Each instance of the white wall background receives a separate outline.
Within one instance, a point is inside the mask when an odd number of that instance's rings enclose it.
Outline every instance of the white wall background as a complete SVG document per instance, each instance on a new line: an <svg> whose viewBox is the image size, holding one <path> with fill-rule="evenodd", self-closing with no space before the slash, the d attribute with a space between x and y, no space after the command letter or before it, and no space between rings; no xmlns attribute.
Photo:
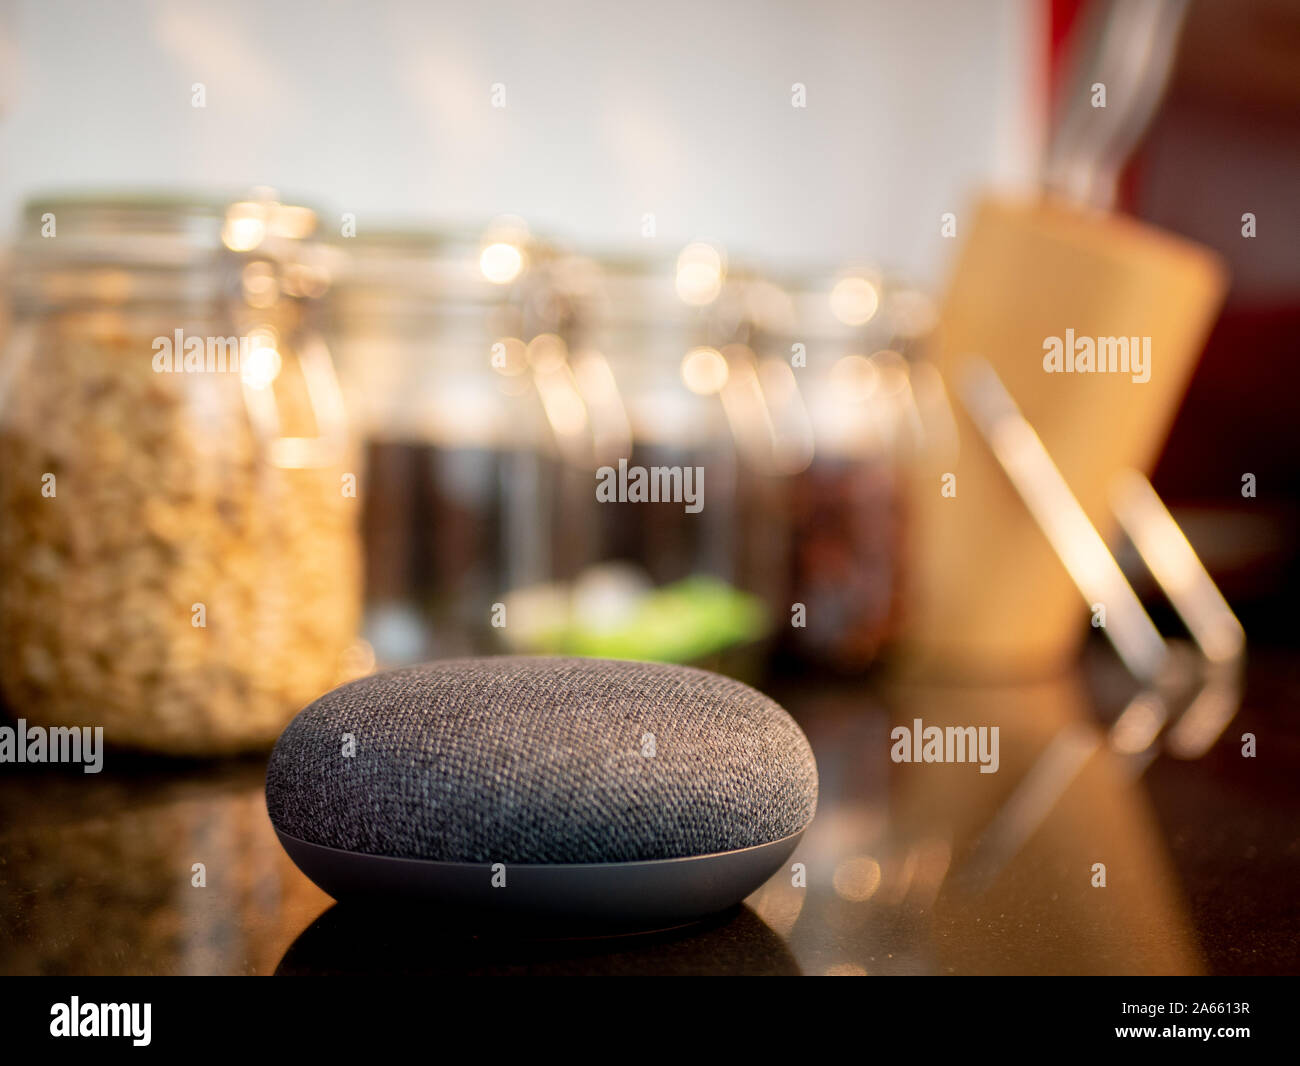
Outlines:
<svg viewBox="0 0 1300 1066"><path fill-rule="evenodd" d="M960 208L978 183L1022 179L1032 171L1041 7L1030 0L813 0L783 4L737 0L661 0L616 4L585 0L500 0L450 3L234 0L221 2L14 0L0 13L0 235L12 232L18 204L34 190L125 186L241 188L262 183L367 221L398 216L478 220L506 211L523 215L536 229L593 247L641 246L641 215L656 214L658 243L666 250L699 236L785 268L867 256L923 280L934 278L949 248L938 236L940 213ZM791 108L791 84L807 84L807 109ZM191 107L193 82L206 83L207 108ZM507 107L491 108L491 85L505 83Z"/></svg>

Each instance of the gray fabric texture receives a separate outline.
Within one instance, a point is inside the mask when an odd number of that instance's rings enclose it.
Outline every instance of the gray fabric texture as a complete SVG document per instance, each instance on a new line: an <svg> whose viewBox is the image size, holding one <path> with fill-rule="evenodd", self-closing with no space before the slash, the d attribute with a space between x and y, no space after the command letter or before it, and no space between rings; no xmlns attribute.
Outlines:
<svg viewBox="0 0 1300 1066"><path fill-rule="evenodd" d="M649 860L713 853L767 843L803 829L814 815L817 793L816 763L802 731L779 705L750 687L707 671L661 664L573 658L502 657L443 661L367 677L336 689L306 708L287 727L271 755L266 785L268 811L276 828L305 841L363 853L453 862L590 863ZM654 734L654 756L642 755L644 734ZM344 757L344 733L355 737L355 756Z"/></svg>

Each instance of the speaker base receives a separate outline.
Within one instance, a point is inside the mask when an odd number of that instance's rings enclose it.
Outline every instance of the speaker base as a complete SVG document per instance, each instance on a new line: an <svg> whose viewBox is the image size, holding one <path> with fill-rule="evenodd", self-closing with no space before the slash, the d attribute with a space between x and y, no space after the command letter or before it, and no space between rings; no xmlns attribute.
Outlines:
<svg viewBox="0 0 1300 1066"><path fill-rule="evenodd" d="M602 864L506 865L494 873L492 863L452 863L362 854L307 842L276 830L279 840L298 868L324 891L341 902L354 900L423 902L453 909L487 928L536 926L590 933L662 929L693 922L738 903L775 873L795 849L804 830L765 845L712 854L661 860Z"/></svg>

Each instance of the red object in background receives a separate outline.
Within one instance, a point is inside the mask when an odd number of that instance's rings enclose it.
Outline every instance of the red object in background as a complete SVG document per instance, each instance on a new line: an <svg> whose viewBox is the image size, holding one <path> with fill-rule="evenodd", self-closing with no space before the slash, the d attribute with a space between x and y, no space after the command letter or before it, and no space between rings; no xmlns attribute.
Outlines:
<svg viewBox="0 0 1300 1066"><path fill-rule="evenodd" d="M1047 83L1050 87L1052 112L1054 113L1059 100L1064 74L1064 65L1074 33L1088 4L1088 0L1048 0L1049 20L1047 69L1049 75Z"/></svg>
<svg viewBox="0 0 1300 1066"><path fill-rule="evenodd" d="M1190 8L1168 94L1139 151L1130 177L1132 214L1215 249L1228 264L1232 282L1225 308L1211 337L1156 474L1156 486L1173 501L1212 502L1288 514L1300 495L1300 420L1296 416L1300 376L1296 360L1296 339L1300 334L1300 200L1300 6L1268 0L1242 0L1238 4L1196 3ZM1258 496L1242 498L1244 473L1256 475ZM1244 216L1254 217L1254 236L1247 235Z"/></svg>
<svg viewBox="0 0 1300 1066"><path fill-rule="evenodd" d="M1300 592L1300 420L1297 416L1300 375L1296 349L1300 326L1300 197L1300 6L1289 0L1195 0L1189 5L1166 98L1120 177L1116 209L1212 248L1226 260L1233 280L1225 308L1210 338L1152 480L1171 508L1194 520L1204 540L1197 545L1254 636L1274 634L1286 640L1293 625L1286 604ZM1069 77L1069 52L1097 0L1048 0L1047 64L1053 114ZM1242 496L1243 475L1254 474L1256 495ZM1255 217L1255 235L1243 233L1245 215Z"/></svg>

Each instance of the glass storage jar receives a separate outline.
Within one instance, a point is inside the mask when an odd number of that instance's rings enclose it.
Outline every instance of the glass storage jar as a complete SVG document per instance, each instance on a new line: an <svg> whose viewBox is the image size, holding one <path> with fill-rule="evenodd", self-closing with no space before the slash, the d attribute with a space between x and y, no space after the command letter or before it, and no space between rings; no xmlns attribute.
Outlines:
<svg viewBox="0 0 1300 1066"><path fill-rule="evenodd" d="M794 311L788 326L759 337L757 346L791 367L798 388L801 422L811 430L811 447L790 470L785 492L790 544L787 601L790 614L783 627L782 653L793 662L846 673L857 673L873 664L894 636L898 621L904 519L899 466L918 441L919 420L912 388L911 356L932 325L933 309L924 293L884 278L870 268L848 268L785 283Z"/></svg>
<svg viewBox="0 0 1300 1066"><path fill-rule="evenodd" d="M151 197L32 201L25 210L16 258L14 332L0 367L0 685L11 714L43 726L103 726L106 744L206 756L266 747L298 709L348 675L360 594L355 482L337 379L316 318L331 277L328 251L310 239L316 222L310 209L277 203L269 195L234 204Z"/></svg>
<svg viewBox="0 0 1300 1066"><path fill-rule="evenodd" d="M576 399L571 408L583 413L581 447L571 447L564 453L575 489L571 503L559 510L567 530L577 513L587 513L591 540L557 567L557 576L572 580L581 568L597 561L621 560L641 568L655 586L666 584L700 572L730 578L731 492L735 465L716 395L718 382L698 383L683 376L683 365L695 365L720 344L714 312L725 274L721 253L701 245L689 254L707 262L698 279L677 284L678 272L673 259L606 259L598 263L587 301L580 301L564 349L565 363L553 369L534 359L532 371L544 396L552 377L571 384ZM620 460L629 468L682 470L683 499L643 503L619 500L613 507L596 501L596 472L605 466L616 471ZM685 499L687 470L702 473L694 503ZM573 548L577 530L558 539Z"/></svg>
<svg viewBox="0 0 1300 1066"><path fill-rule="evenodd" d="M457 231L374 230L343 241L350 263L335 292L332 315L344 390L364 439L365 634L381 664L495 652L508 619L497 607L511 587L538 582L547 572L552 465L537 399L526 370L526 341L546 328L546 309L534 283L544 251L519 219L503 218L481 229Z"/></svg>
<svg viewBox="0 0 1300 1066"><path fill-rule="evenodd" d="M736 329L727 312L725 259L718 248L693 243L674 258L557 257L548 264L546 288L556 308L556 333L536 336L524 353L557 456L549 581L542 587L515 588L508 641L517 649L702 663L747 674L766 626L765 606L740 585L737 561L736 451L718 395L726 380L724 349Z"/></svg>

